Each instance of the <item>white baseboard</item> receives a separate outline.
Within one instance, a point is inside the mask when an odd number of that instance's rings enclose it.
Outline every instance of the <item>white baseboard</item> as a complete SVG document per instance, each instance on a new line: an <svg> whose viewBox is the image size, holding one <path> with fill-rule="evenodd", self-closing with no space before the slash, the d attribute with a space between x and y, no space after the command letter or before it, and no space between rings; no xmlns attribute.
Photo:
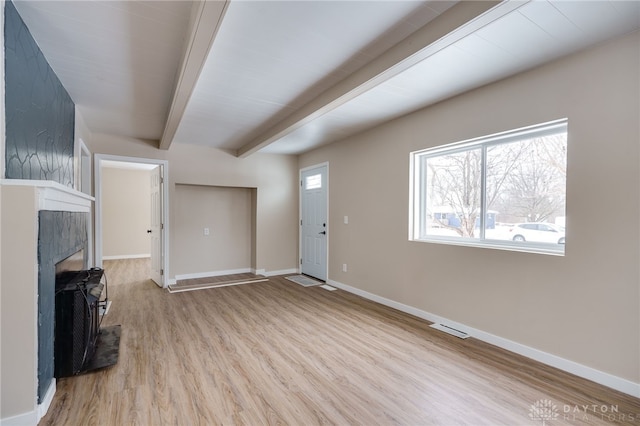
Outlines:
<svg viewBox="0 0 640 426"><path fill-rule="evenodd" d="M224 284L217 284L213 283L205 285L199 286L196 288L179 288L181 287L173 288L169 287L168 290L171 294L177 293L194 291L206 289L227 287L232 286L236 286L248 284L252 284L270 281L265 277L260 279L252 279L244 281L241 281Z"/></svg>
<svg viewBox="0 0 640 426"><path fill-rule="evenodd" d="M53 378L42 401L37 408L38 422L45 416L53 400L56 390L56 380L57 379Z"/></svg>
<svg viewBox="0 0 640 426"><path fill-rule="evenodd" d="M56 379L53 378L47 390L41 403L37 405L36 410L10 417L0 419L0 425L5 426L22 426L31 425L35 426L46 414L53 400L56 390Z"/></svg>
<svg viewBox="0 0 640 426"><path fill-rule="evenodd" d="M436 323L443 323L468 334L475 338L493 345L581 377L635 397L640 398L640 384L595 369L542 351L456 322L402 303L397 302L333 280L328 280L329 284L367 299L429 321Z"/></svg>
<svg viewBox="0 0 640 426"><path fill-rule="evenodd" d="M191 279L203 278L228 275L244 273L252 273L255 271L251 268L242 268L240 269L228 270L212 271L206 272L176 275L175 278L176 281L180 280Z"/></svg>
<svg viewBox="0 0 640 426"><path fill-rule="evenodd" d="M32 412L24 413L19 415L6 418L0 419L0 425L5 426L22 426L31 425L35 426L39 421L39 419L36 411L30 411Z"/></svg>
<svg viewBox="0 0 640 426"><path fill-rule="evenodd" d="M246 273L252 273L258 275L263 275L268 277L273 276L298 273L296 268L290 269L271 271L266 271L265 269L244 268L240 269L215 271L176 275L175 278L168 279L169 285L175 285L180 280L202 278L235 274Z"/></svg>
<svg viewBox="0 0 640 426"><path fill-rule="evenodd" d="M273 276L291 274L297 274L298 270L294 268L295 269L289 269L272 271L264 272L261 274L269 277Z"/></svg>
<svg viewBox="0 0 640 426"><path fill-rule="evenodd" d="M150 258L152 254L136 254L132 255L123 255L107 256L103 256L102 259L105 260L114 260L133 259Z"/></svg>

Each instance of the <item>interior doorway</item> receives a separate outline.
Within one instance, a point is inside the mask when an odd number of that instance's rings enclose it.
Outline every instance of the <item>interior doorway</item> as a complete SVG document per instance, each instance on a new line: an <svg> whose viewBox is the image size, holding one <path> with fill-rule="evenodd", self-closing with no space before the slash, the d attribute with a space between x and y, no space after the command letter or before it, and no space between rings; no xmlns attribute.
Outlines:
<svg viewBox="0 0 640 426"><path fill-rule="evenodd" d="M148 197L148 229L141 229L135 232L143 232L150 241L147 252L151 259L151 278L159 287L166 287L168 283L167 275L168 269L168 198L167 171L168 161L160 160L95 154L95 191L96 205L95 214L96 218L95 243L96 266L101 267L105 259L104 238L105 223L111 213L105 209L106 204L105 191L106 180L112 174L108 171L115 167L123 170L138 171L147 171L149 178L147 182L148 190L144 196ZM119 208L127 210L128 205L123 205Z"/></svg>

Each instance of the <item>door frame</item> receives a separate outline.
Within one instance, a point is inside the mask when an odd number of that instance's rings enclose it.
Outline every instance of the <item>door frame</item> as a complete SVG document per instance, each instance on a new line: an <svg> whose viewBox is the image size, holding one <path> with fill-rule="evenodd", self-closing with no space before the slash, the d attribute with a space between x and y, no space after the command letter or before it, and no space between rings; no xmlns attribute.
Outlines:
<svg viewBox="0 0 640 426"><path fill-rule="evenodd" d="M94 154L95 202L95 263L97 267L102 267L103 257L102 253L103 231L102 227L103 223L102 216L102 166L104 161L112 161L128 163L136 163L163 166L162 210L164 226L161 233L162 245L162 266L164 273L162 276L162 287L168 287L169 265L169 210L168 206L169 194L168 160L163 160L133 157L129 157L103 154Z"/></svg>
<svg viewBox="0 0 640 426"><path fill-rule="evenodd" d="M92 182L93 174L91 157L92 159L92 154L80 136L76 144L75 163L74 172L76 175L75 189L80 192L93 197L92 188ZM87 266L94 266L94 227L93 225L94 217L90 215L87 225L88 240L87 241Z"/></svg>
<svg viewBox="0 0 640 426"><path fill-rule="evenodd" d="M78 140L76 151L76 166L74 170L76 174L76 190L92 196L91 189L92 166L91 163L91 153L81 137Z"/></svg>
<svg viewBox="0 0 640 426"><path fill-rule="evenodd" d="M302 227L302 219L303 185L302 176L305 171L321 167L325 167L326 171L326 232L326 269L325 274L327 283L329 279L329 246L331 233L330 230L329 207L329 161L301 168L299 171L299 178L298 180L300 184L299 189L299 218L298 222L299 236L299 240L298 273L302 273L303 238Z"/></svg>

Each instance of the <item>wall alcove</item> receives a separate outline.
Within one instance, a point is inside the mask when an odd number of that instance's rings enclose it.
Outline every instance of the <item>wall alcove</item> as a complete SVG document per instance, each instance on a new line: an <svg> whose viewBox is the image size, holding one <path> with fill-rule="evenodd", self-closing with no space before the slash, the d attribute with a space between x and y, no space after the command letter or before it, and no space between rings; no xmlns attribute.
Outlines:
<svg viewBox="0 0 640 426"><path fill-rule="evenodd" d="M256 272L256 206L257 188L180 184L176 184L172 227L174 246L174 252L172 268L176 275L176 279L192 278L246 272ZM181 253L191 253L182 257Z"/></svg>

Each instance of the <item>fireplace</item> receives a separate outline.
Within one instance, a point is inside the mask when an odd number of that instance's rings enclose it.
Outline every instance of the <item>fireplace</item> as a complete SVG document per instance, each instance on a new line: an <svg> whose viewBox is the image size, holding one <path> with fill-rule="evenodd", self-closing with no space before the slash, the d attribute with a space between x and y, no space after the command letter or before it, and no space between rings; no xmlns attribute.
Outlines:
<svg viewBox="0 0 640 426"><path fill-rule="evenodd" d="M80 374L114 365L118 360L120 333L120 325L101 328L102 319L109 305L106 273L100 268L86 268L85 250L81 249L55 264L55 300L54 309L55 313L54 334L54 378L60 378Z"/></svg>
<svg viewBox="0 0 640 426"><path fill-rule="evenodd" d="M85 269L81 267L82 262L74 261L74 257L81 259L82 250L56 265L56 275L55 298L54 372L56 378L66 377L88 371L97 364L95 356L99 350L98 342L101 332L101 308L106 305L107 300L102 298L106 293L105 289L106 281L103 270L99 268Z"/></svg>
<svg viewBox="0 0 640 426"><path fill-rule="evenodd" d="M70 280L80 271L87 269L87 262L84 247L66 258L55 264L55 272L56 282L61 281Z"/></svg>
<svg viewBox="0 0 640 426"><path fill-rule="evenodd" d="M87 251L88 235L87 231L88 213L80 212L40 210L38 216L39 225L38 230L38 327L38 403L42 402L43 398L54 378L56 307L56 271L68 270L63 276L71 273L70 269L74 267L76 271L85 270L88 266L86 256Z"/></svg>
<svg viewBox="0 0 640 426"><path fill-rule="evenodd" d="M55 284L55 264L83 248L89 267L93 261L91 223L93 197L51 181L0 179L2 205L13 206L2 211L2 233L1 237L3 262L0 274L2 285L1 313L2 321L17 326L8 328L0 335L2 383L1 419L12 418L15 424L37 424L49 407L56 391L56 381L53 377L53 340Z"/></svg>

